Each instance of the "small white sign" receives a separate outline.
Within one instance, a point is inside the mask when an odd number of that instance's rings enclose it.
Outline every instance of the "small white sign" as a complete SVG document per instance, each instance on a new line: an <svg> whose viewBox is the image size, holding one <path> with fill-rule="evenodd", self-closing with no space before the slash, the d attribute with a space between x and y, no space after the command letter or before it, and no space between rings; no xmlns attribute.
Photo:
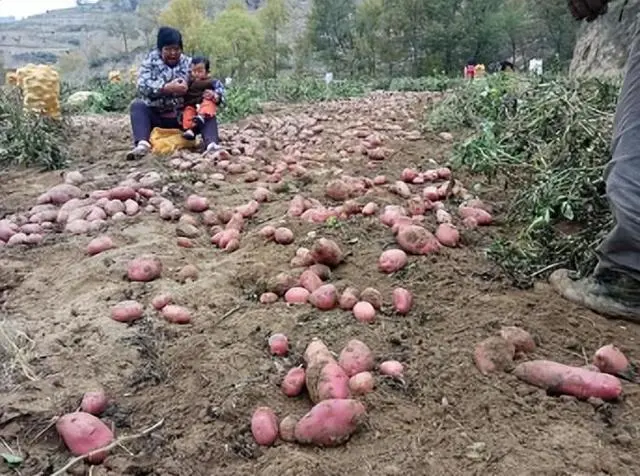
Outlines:
<svg viewBox="0 0 640 476"><path fill-rule="evenodd" d="M333 73L331 72L327 72L325 75L325 82L327 85L331 83L333 80Z"/></svg>
<svg viewBox="0 0 640 476"><path fill-rule="evenodd" d="M232 82L232 78L231 77L227 77L226 79L225 77L225 86L229 86Z"/></svg>
<svg viewBox="0 0 640 476"><path fill-rule="evenodd" d="M543 73L543 60L541 59L531 59L529 63L529 72L538 75L542 75Z"/></svg>

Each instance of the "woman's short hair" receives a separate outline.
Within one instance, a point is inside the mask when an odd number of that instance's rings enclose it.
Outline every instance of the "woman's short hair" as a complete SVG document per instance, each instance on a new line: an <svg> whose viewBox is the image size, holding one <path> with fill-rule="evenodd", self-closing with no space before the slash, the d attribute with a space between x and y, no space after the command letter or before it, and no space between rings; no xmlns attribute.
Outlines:
<svg viewBox="0 0 640 476"><path fill-rule="evenodd" d="M169 27L162 27L158 29L157 40L157 46L158 50L162 50L164 47L176 45L183 49L183 41L181 33L176 29Z"/></svg>

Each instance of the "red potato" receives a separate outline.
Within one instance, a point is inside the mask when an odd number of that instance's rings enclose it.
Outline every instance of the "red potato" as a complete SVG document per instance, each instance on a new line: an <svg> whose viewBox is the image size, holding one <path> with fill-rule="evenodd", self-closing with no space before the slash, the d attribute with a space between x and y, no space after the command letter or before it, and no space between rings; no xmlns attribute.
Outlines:
<svg viewBox="0 0 640 476"><path fill-rule="evenodd" d="M312 266L315 262L311 253L309 249L302 247L297 249L295 258L297 258L297 262L301 266Z"/></svg>
<svg viewBox="0 0 640 476"><path fill-rule="evenodd" d="M179 306L170 304L161 309L161 314L168 322L176 324L189 324L191 321L191 314L189 310L181 306Z"/></svg>
<svg viewBox="0 0 640 476"><path fill-rule="evenodd" d="M245 224L244 217L239 213L234 213L231 218L226 224L225 230L236 230L240 233L243 229Z"/></svg>
<svg viewBox="0 0 640 476"><path fill-rule="evenodd" d="M108 399L106 395L103 391L94 391L92 392L86 392L83 396L81 403L81 410L87 413L98 416L103 413L106 409L109 403Z"/></svg>
<svg viewBox="0 0 640 476"><path fill-rule="evenodd" d="M383 224L390 227L394 225L396 221L402 217L406 217L408 212L402 207L394 205L390 205L385 207L381 215L380 219Z"/></svg>
<svg viewBox="0 0 640 476"><path fill-rule="evenodd" d="M230 174L237 175L245 173L247 171L247 167L245 164L237 163L232 163L228 165L227 170Z"/></svg>
<svg viewBox="0 0 640 476"><path fill-rule="evenodd" d="M444 223L448 224L452 223L453 220L451 214L444 210L444 209L440 209L436 211L436 221L440 224L444 224Z"/></svg>
<svg viewBox="0 0 640 476"><path fill-rule="evenodd" d="M207 197L202 197L194 194L187 197L186 202L186 208L191 212L200 213L206 211L209 207L209 203Z"/></svg>
<svg viewBox="0 0 640 476"><path fill-rule="evenodd" d="M272 240L275 236L276 228L270 225L268 225L264 227L258 232L260 236L268 240Z"/></svg>
<svg viewBox="0 0 640 476"><path fill-rule="evenodd" d="M84 196L84 192L76 186L69 184L61 184L53 187L47 192L38 197L36 203L39 204L44 204L51 203L55 205L61 205L74 198L79 198Z"/></svg>
<svg viewBox="0 0 640 476"><path fill-rule="evenodd" d="M352 310L353 313L356 320L362 323L373 323L375 320L376 311L374 307L371 303L364 301L356 303Z"/></svg>
<svg viewBox="0 0 640 476"><path fill-rule="evenodd" d="M281 356L287 356L289 349L288 338L284 334L278 333L269 337L268 342L269 347L272 355Z"/></svg>
<svg viewBox="0 0 640 476"><path fill-rule="evenodd" d="M177 280L183 283L189 281L195 281L199 278L199 273L198 269L195 265L189 264L181 268L177 276Z"/></svg>
<svg viewBox="0 0 640 476"><path fill-rule="evenodd" d="M339 303L339 307L343 310L351 311L358 302L360 294L356 288L351 287L347 287L343 292L340 298Z"/></svg>
<svg viewBox="0 0 640 476"><path fill-rule="evenodd" d="M273 292L279 296L283 296L288 290L294 287L298 286L299 279L287 273L283 272L270 279L267 285L267 291Z"/></svg>
<svg viewBox="0 0 640 476"><path fill-rule="evenodd" d="M87 221L91 222L99 220L106 220L107 214L102 208L95 206L91 210L85 218ZM134 213L128 214L126 215L132 215L136 213L139 209L138 204L133 201L126 201L131 202L136 206ZM125 202L125 212L127 205ZM133 210L133 208L130 209Z"/></svg>
<svg viewBox="0 0 640 476"><path fill-rule="evenodd" d="M169 294L161 294L156 296L152 299L151 303L154 308L155 309L159 311L161 310L168 305L172 303L173 299L171 295Z"/></svg>
<svg viewBox="0 0 640 476"><path fill-rule="evenodd" d="M436 170L439 179L448 180L450 179L452 174L450 169L446 167L444 167Z"/></svg>
<svg viewBox="0 0 640 476"><path fill-rule="evenodd" d="M39 224L31 223L27 223L23 225L22 225L19 230L24 233L27 234L41 234L43 231L43 227Z"/></svg>
<svg viewBox="0 0 640 476"><path fill-rule="evenodd" d="M133 281L146 282L152 281L160 277L163 269L162 263L157 257L150 255L144 255L129 261L127 268L127 273L129 280Z"/></svg>
<svg viewBox="0 0 640 476"><path fill-rule="evenodd" d="M487 225L491 225L493 221L492 215L482 209L462 206L458 208L460 216L464 219L474 219L478 225L482 226Z"/></svg>
<svg viewBox="0 0 640 476"><path fill-rule="evenodd" d="M583 365L581 368L596 372L601 372L599 368L595 365L591 364L586 364L588 365Z"/></svg>
<svg viewBox="0 0 640 476"><path fill-rule="evenodd" d="M310 291L303 287L295 287L290 289L285 293L284 297L286 302L290 304L305 304L309 301Z"/></svg>
<svg viewBox="0 0 640 476"><path fill-rule="evenodd" d="M423 215L426 211L426 207L424 199L418 196L413 196L407 200L407 210L411 216L418 216Z"/></svg>
<svg viewBox="0 0 640 476"><path fill-rule="evenodd" d="M110 237L106 236L101 236L92 240L87 246L87 253L91 256L95 255L116 247Z"/></svg>
<svg viewBox="0 0 640 476"><path fill-rule="evenodd" d="M324 284L311 293L308 299L309 303L320 310L327 311L333 309L337 306L339 300L337 290L333 284Z"/></svg>
<svg viewBox="0 0 640 476"><path fill-rule="evenodd" d="M259 180L260 176L258 172L254 170L251 170L246 173L244 177L244 181L247 183L251 183L255 182Z"/></svg>
<svg viewBox="0 0 640 476"><path fill-rule="evenodd" d="M409 168L405 168L402 172L401 174L401 178L404 182L411 183L419 176L419 172L417 170Z"/></svg>
<svg viewBox="0 0 640 476"><path fill-rule="evenodd" d="M301 286L310 292L314 292L323 285L323 282L318 275L311 270L307 268L301 275L299 280Z"/></svg>
<svg viewBox="0 0 640 476"><path fill-rule="evenodd" d="M280 227L275 230L274 237L275 242L282 245L288 245L294 242L294 236L293 232L289 229L284 227Z"/></svg>
<svg viewBox="0 0 640 476"><path fill-rule="evenodd" d="M295 442L295 427L298 423L298 419L293 416L289 415L283 419L280 423L279 428L279 434L281 439L286 442Z"/></svg>
<svg viewBox="0 0 640 476"><path fill-rule="evenodd" d="M492 206L483 202L482 200L478 199L474 199L472 198L466 202L466 206L474 208L482 209L491 214L493 210Z"/></svg>
<svg viewBox="0 0 640 476"><path fill-rule="evenodd" d="M348 376L336 361L322 341L314 339L308 346L304 354L304 359L306 363L306 386L311 400L315 403L329 399L341 399L350 397L350 391L348 385Z"/></svg>
<svg viewBox="0 0 640 476"><path fill-rule="evenodd" d="M65 227L65 231L72 234L87 234L90 230L90 224L87 220L79 219L69 222Z"/></svg>
<svg viewBox="0 0 640 476"><path fill-rule="evenodd" d="M116 187L108 191L108 199L114 200L125 201L129 199L136 199L136 192L133 188L124 186L125 187Z"/></svg>
<svg viewBox="0 0 640 476"><path fill-rule="evenodd" d="M274 293L270 292L265 292L267 293L263 293L260 297L260 303L263 304L272 304L278 301L278 295Z"/></svg>
<svg viewBox="0 0 640 476"><path fill-rule="evenodd" d="M193 248L195 245L191 239L184 237L178 237L176 241L178 246L184 248Z"/></svg>
<svg viewBox="0 0 640 476"><path fill-rule="evenodd" d="M372 352L366 344L359 340L353 339L348 342L341 352L338 359L338 363L344 370L346 374L350 377L361 372L369 371L374 368L374 357Z"/></svg>
<svg viewBox="0 0 640 476"><path fill-rule="evenodd" d="M434 186L428 186L424 188L423 193L423 198L427 200L433 201L437 201L440 199L440 195L438 191L438 188Z"/></svg>
<svg viewBox="0 0 640 476"><path fill-rule="evenodd" d="M363 208L359 203L354 200L348 200L344 202L343 207L344 214L348 217L355 215L360 214Z"/></svg>
<svg viewBox="0 0 640 476"><path fill-rule="evenodd" d="M463 225L468 229L472 230L477 228L478 227L478 223L476 219L472 217L468 217L463 220Z"/></svg>
<svg viewBox="0 0 640 476"><path fill-rule="evenodd" d="M616 347L610 344L600 348L596 352L593 358L593 363L601 372L618 376L627 380L633 381L637 381L637 369L635 364L630 363L626 356Z"/></svg>
<svg viewBox="0 0 640 476"><path fill-rule="evenodd" d="M373 180L373 184L379 186L383 185L387 183L387 179L386 176L382 175L378 176L376 176Z"/></svg>
<svg viewBox="0 0 640 476"><path fill-rule="evenodd" d="M460 241L460 236L458 230L452 225L448 223L443 223L438 226L435 235L440 244L449 247L457 247Z"/></svg>
<svg viewBox="0 0 640 476"><path fill-rule="evenodd" d="M4 241L5 242L9 240L16 232L12 227L13 224L7 220L0 220L0 241Z"/></svg>
<svg viewBox="0 0 640 476"><path fill-rule="evenodd" d="M396 240L402 249L408 253L416 255L424 255L436 252L440 249L440 244L436 237L424 228L416 225L408 225L400 228L396 237Z"/></svg>
<svg viewBox="0 0 640 476"><path fill-rule="evenodd" d="M316 263L323 264L333 268L338 266L343 260L344 256L338 244L332 240L321 238L314 243L311 252L313 258Z"/></svg>
<svg viewBox="0 0 640 476"><path fill-rule="evenodd" d="M512 343L501 337L495 336L484 340L476 346L474 353L474 360L477 367L483 375L488 375L493 372L510 370L513 365L513 359L515 355L515 347Z"/></svg>
<svg viewBox="0 0 640 476"><path fill-rule="evenodd" d="M301 367L297 367L290 370L286 375L281 385L281 388L284 394L289 397L295 397L301 394L304 388L306 376L305 370Z"/></svg>
<svg viewBox="0 0 640 476"><path fill-rule="evenodd" d="M234 212L231 210L226 208L222 208L217 210L217 218L219 223L222 224L227 225L231 221L234 216ZM235 219L238 220L238 218Z"/></svg>
<svg viewBox="0 0 640 476"><path fill-rule="evenodd" d="M258 212L259 208L259 202L253 200L247 204L242 206L236 207L236 212L241 214L243 218L249 218L253 216Z"/></svg>
<svg viewBox="0 0 640 476"><path fill-rule="evenodd" d="M300 195L295 195L290 203L288 211L288 215L294 217L299 217L306 211L305 201L304 197Z"/></svg>
<svg viewBox="0 0 640 476"><path fill-rule="evenodd" d="M267 189L263 187L259 187L255 189L252 195L253 199L260 203L264 203L270 201L272 197L272 193Z"/></svg>
<svg viewBox="0 0 640 476"><path fill-rule="evenodd" d="M378 212L379 208L377 204L373 202L369 202L364 206L362 210L362 214L365 216L370 216L374 215Z"/></svg>
<svg viewBox="0 0 640 476"><path fill-rule="evenodd" d="M403 268L407 265L408 261L407 255L404 251L397 249L391 249L383 252L379 259L378 265L378 269L383 272L388 274L396 272Z"/></svg>
<svg viewBox="0 0 640 476"><path fill-rule="evenodd" d="M209 227L215 225L219 225L219 221L218 220L217 215L214 211L210 210L205 210L202 214L202 220L204 224L205 225Z"/></svg>
<svg viewBox="0 0 640 476"><path fill-rule="evenodd" d="M337 201L343 201L347 200L350 196L351 190L348 184L345 181L337 179L339 180L333 180L328 183L325 190L325 195L330 198Z"/></svg>
<svg viewBox="0 0 640 476"><path fill-rule="evenodd" d="M616 400L622 395L622 386L620 380L614 376L605 373L595 372L579 367L574 367L546 360L537 360L522 363L516 366L514 373L518 378L530 384L543 389L552 394L566 394L582 399L586 399L592 397L604 400Z"/></svg>
<svg viewBox="0 0 640 476"><path fill-rule="evenodd" d="M361 301L369 302L376 310L380 310L383 304L383 300L382 296L380 292L373 288L367 288L362 291L360 297Z"/></svg>
<svg viewBox="0 0 640 476"><path fill-rule="evenodd" d="M277 418L273 410L267 407L258 407L254 413L251 420L251 431L256 443L262 446L270 446L277 440L279 428Z"/></svg>
<svg viewBox="0 0 640 476"><path fill-rule="evenodd" d="M373 375L369 372L362 372L352 376L349 381L349 387L353 395L364 395L373 391L375 385L375 381Z"/></svg>
<svg viewBox="0 0 640 476"><path fill-rule="evenodd" d="M400 362L393 360L389 360L391 361L387 361L380 363L379 370L382 375L390 376L396 378L402 378L404 371L404 366Z"/></svg>
<svg viewBox="0 0 640 476"><path fill-rule="evenodd" d="M73 456L80 456L109 445L114 439L114 435L110 428L103 422L95 416L85 412L76 412L63 415L56 420L56 430ZM87 461L92 464L100 464L107 456L107 451L100 451L88 457Z"/></svg>
<svg viewBox="0 0 640 476"><path fill-rule="evenodd" d="M388 154L387 149L382 148L378 147L368 151L367 153L368 157L372 160L379 161L384 160L386 159Z"/></svg>
<svg viewBox="0 0 640 476"><path fill-rule="evenodd" d="M410 197L411 195L411 191L407 184L401 181L397 181L390 187L390 191L395 194L401 197L406 199Z"/></svg>
<svg viewBox="0 0 640 476"><path fill-rule="evenodd" d="M394 236L398 234L401 228L405 227L406 226L415 225L414 219L406 216L403 216L396 219L392 227L392 232Z"/></svg>
<svg viewBox="0 0 640 476"><path fill-rule="evenodd" d="M534 351L536 347L535 341L529 333L523 329L513 326L506 326L501 329L500 336L514 346L516 352L528 353Z"/></svg>
<svg viewBox="0 0 640 476"><path fill-rule="evenodd" d="M330 279L331 279L331 274L332 276L331 269L326 265L317 263L310 266L309 269L310 270L320 277L321 280L326 281Z"/></svg>
<svg viewBox="0 0 640 476"><path fill-rule="evenodd" d="M316 404L303 418L299 420L295 428L295 440L302 444L310 444L328 447L337 446L346 442L356 430L366 415L365 407L361 402L350 399L329 399Z"/></svg>
<svg viewBox="0 0 640 476"><path fill-rule="evenodd" d="M240 241L238 238L234 238L230 240L224 248L225 253L226 252L233 252L239 249L240 247Z"/></svg>
<svg viewBox="0 0 640 476"><path fill-rule="evenodd" d="M139 188L137 191L139 195L147 199L153 198L155 194L154 190L147 188Z"/></svg>
<svg viewBox="0 0 640 476"><path fill-rule="evenodd" d="M230 228L232 229L227 229L217 234L212 237L212 243L217 237L217 243L219 248L225 249L233 240L239 240L240 236L240 232L234 228Z"/></svg>
<svg viewBox="0 0 640 476"><path fill-rule="evenodd" d="M403 288L395 288L392 295L393 301L393 305L396 312L402 315L405 315L409 313L413 305L413 297L411 292Z"/></svg>
<svg viewBox="0 0 640 476"><path fill-rule="evenodd" d="M121 322L132 322L141 318L142 318L144 310L143 306L139 303L135 301L131 300L127 300L119 303L114 306L111 311L111 315L112 319Z"/></svg>

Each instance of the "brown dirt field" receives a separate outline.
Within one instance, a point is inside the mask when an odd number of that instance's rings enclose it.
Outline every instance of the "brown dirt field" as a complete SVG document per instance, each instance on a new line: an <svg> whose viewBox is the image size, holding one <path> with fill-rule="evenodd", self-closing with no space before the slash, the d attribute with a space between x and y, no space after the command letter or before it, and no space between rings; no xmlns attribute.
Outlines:
<svg viewBox="0 0 640 476"><path fill-rule="evenodd" d="M561 300L542 282L531 291L515 290L485 258L483 248L501 231L495 226L464 233L464 246L426 257L411 257L408 268L390 277L376 270L381 250L394 245L393 234L375 218L358 216L332 224L309 224L285 215L294 191L324 201L324 186L331 175L386 175L396 181L404 167L431 168L430 160L445 164L452 145L427 133L413 142L405 136L418 128L427 94L384 94L358 100L288 107L222 129L227 142L266 136L280 145L295 144L309 155L307 180L286 177L291 186L249 220L238 251L229 254L212 247L205 232L192 250L176 246L176 224L146 212L107 227L118 248L88 258L84 251L91 237L53 233L39 247L0 248L0 452L18 451L27 459L14 473L0 462L0 474L49 475L71 458L50 422L56 416L77 409L83 392L102 386L113 400L103 419L114 426L118 435L134 434L164 418L164 425L154 433L115 448L102 466L77 465L71 474L114 475L262 475L266 476L377 475L640 475L634 456L639 450L640 393L635 385L625 383L623 401L610 404L552 397L506 373L485 377L474 368L473 346L505 325L519 325L533 333L540 346L529 358L548 358L577 366L586 363L599 346L613 342L632 358L640 357L640 327L602 318ZM258 447L252 440L249 420L256 406L271 406L280 417L303 414L311 407L307 397L285 398L278 385L286 370L302 362L302 352L313 337L321 337L335 353L354 337L367 343L379 361L396 358L407 366L403 381L377 376L377 389L365 398L369 421L344 445L330 450L280 442L270 448ZM132 164L120 158L130 139L125 117L89 117L76 120L73 166L93 180L82 186L86 191L114 185L132 173L155 171L162 175L165 195L180 206L192 191L209 197L215 207L246 204L256 186L231 175L224 181L210 179L210 170L176 172L166 158L151 157ZM318 312L309 306L289 307L281 302L266 306L256 302L264 278L289 270L289 261L299 246L311 246L314 236L334 238L350 255L333 273L332 283L376 288L383 293L387 305L373 325L360 324L345 311ZM25 213L45 189L61 181L60 174L4 170L0 175L1 214ZM372 170L359 154L342 160L337 153L340 145L347 130L377 129L396 154ZM127 260L149 251L160 257L164 266L163 278L149 283L131 283L124 278ZM193 323L182 327L165 322L147 304L160 291L170 291L176 301L194 311ZM130 325L110 320L110 307L123 299L136 299L146 305L144 318ZM265 224L286 224L295 232L296 242L288 247L265 242L255 233ZM389 308L391 290L398 285L413 291L416 305L408 316L396 316ZM271 358L265 341L274 331L287 333L293 350L287 358ZM310 139L300 139L298 130L314 115L325 130ZM199 268L199 280L182 284L176 279L179 269L190 262ZM362 202L401 203L401 199L379 187ZM263 142L254 155L273 162L284 155ZM481 197L490 202L501 194L483 185ZM492 202L499 214L505 204Z"/></svg>

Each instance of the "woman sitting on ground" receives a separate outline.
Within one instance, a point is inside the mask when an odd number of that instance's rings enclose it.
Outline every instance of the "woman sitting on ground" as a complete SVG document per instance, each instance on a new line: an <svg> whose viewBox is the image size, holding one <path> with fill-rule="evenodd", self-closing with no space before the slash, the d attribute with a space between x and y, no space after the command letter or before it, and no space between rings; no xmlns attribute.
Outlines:
<svg viewBox="0 0 640 476"><path fill-rule="evenodd" d="M134 143L134 147L127 155L127 159L131 160L143 157L151 151L150 136L153 128L181 129L180 117L184 108L184 98L187 93L191 69L191 58L183 54L183 44L181 32L172 28L162 26L157 33L157 49L151 51L141 66L137 83L139 98L131 103L130 116ZM209 121L202 127L201 132L206 151L217 149L219 140L216 121Z"/></svg>

